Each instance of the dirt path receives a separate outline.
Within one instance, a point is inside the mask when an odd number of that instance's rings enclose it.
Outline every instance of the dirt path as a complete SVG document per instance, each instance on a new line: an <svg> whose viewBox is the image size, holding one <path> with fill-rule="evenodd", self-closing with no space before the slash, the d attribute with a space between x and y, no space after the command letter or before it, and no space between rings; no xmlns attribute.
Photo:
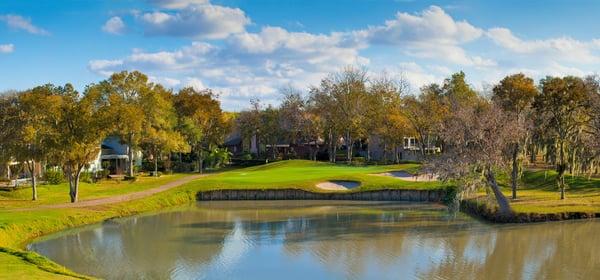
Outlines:
<svg viewBox="0 0 600 280"><path fill-rule="evenodd" d="M142 191L125 194L102 198L80 201L76 203L67 203L43 205L33 208L11 209L7 211L26 211L44 209L53 209L76 208L80 208L97 206L124 202L143 198L177 187L196 179L206 176L208 174L198 174L185 177L165 184L158 187L149 189Z"/></svg>

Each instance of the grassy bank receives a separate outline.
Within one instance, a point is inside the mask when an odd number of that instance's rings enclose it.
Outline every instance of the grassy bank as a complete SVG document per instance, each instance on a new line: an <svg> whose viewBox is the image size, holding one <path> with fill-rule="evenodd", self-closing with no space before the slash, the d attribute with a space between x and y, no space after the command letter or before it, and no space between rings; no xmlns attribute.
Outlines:
<svg viewBox="0 0 600 280"><path fill-rule="evenodd" d="M530 170L524 172L523 176L520 181L516 200L510 199L511 205L516 217L512 221L519 221L523 222L532 221L558 220L580 218L584 218L600 216L600 179L581 176L576 176L566 175L565 181L569 186L566 191L566 199L560 200L560 196L559 191L556 185L556 179L557 173L552 170ZM471 199L471 208L479 208L481 213L484 207L490 208L487 203L484 193L480 192L477 198ZM499 180L503 192L509 199L511 196L510 181L508 176L501 176Z"/></svg>
<svg viewBox="0 0 600 280"><path fill-rule="evenodd" d="M95 183L91 183L81 182L80 188L79 199L81 201L108 197L151 189L184 177L189 174L174 174L172 175L164 175L160 177L141 176L137 177L135 181L105 180ZM67 183L62 183L57 185L42 184L38 186L38 200L32 202L31 197L32 192L30 187L22 188L12 191L0 191L0 210L18 208L28 208L40 205L49 205L69 202L69 187Z"/></svg>
<svg viewBox="0 0 600 280"><path fill-rule="evenodd" d="M22 279L50 279L66 277L82 277L34 253L23 251L24 246L33 239L46 234L70 228L99 222L110 218L128 216L194 202L197 191L220 189L263 189L296 188L314 191L323 191L315 187L316 183L328 180L352 180L361 182L361 186L352 191L370 190L390 188L411 189L427 189L444 187L439 183L431 182L409 182L390 177L371 175L393 170L417 171L418 165L412 164L381 166L355 167L305 161L284 161L261 166L229 171L196 180L184 185L146 198L122 203L85 208L43 209L28 211L12 211L16 208L56 203L65 201L68 194L59 188L46 190L47 198L40 192L40 201L27 204L24 197L17 201L13 201L9 198L3 198L8 204L0 212L0 247L5 248L0 251L0 278ZM169 180L166 176L163 182L148 179L125 185L112 186L106 185L94 186L82 185L82 199L96 198L155 187ZM26 196L28 190L21 190L12 197ZM173 175L172 180L180 177L186 175ZM57 197L53 198L52 194L55 190Z"/></svg>

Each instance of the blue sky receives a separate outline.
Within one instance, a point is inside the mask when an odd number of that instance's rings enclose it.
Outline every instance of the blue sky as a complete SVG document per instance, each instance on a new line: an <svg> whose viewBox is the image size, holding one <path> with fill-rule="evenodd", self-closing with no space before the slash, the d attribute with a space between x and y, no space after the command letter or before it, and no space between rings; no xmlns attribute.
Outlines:
<svg viewBox="0 0 600 280"><path fill-rule="evenodd" d="M600 2L590 1L467 1L349 0L313 1L289 0L211 0L31 1L0 1L0 91L12 89L19 90L46 83L63 84L69 82L81 90L88 84L104 79L114 71L137 69L146 73L155 81L176 89L186 86L214 89L219 92L224 108L236 111L247 106L249 99L257 98L267 103L278 104L279 89L291 85L305 91L326 75L348 65L366 67L374 76L384 71L391 77L407 79L415 92L423 84L441 81L453 72L463 70L472 86L483 90L507 74L523 72L537 79L549 75L584 75L597 73L600 60Z"/></svg>

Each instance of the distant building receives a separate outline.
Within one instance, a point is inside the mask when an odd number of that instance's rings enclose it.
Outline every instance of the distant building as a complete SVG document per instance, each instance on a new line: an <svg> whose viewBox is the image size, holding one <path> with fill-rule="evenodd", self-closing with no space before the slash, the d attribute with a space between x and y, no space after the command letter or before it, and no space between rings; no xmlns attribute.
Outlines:
<svg viewBox="0 0 600 280"><path fill-rule="evenodd" d="M127 173L127 169L129 165L129 159L128 154L129 150L129 146L121 142L119 137L115 136L110 136L103 140L100 151L96 159L90 163L88 170L94 172L106 169L109 170L109 175L122 175ZM134 151L133 155L134 166L142 166L142 155L141 151Z"/></svg>

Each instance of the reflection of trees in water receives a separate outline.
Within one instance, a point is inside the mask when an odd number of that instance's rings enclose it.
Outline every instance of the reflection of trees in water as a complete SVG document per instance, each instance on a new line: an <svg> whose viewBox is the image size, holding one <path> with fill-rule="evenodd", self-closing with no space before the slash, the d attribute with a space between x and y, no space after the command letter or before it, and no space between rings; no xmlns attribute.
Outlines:
<svg viewBox="0 0 600 280"><path fill-rule="evenodd" d="M101 271L104 278L187 278L191 276L206 275L207 271L218 272L225 271L248 258L256 256L253 248L260 246L281 246L291 263L298 260L308 254L324 267L346 278L392 278L399 277L472 279L491 278L509 279L528 278L599 278L600 251L599 222L572 222L526 225L485 225L460 215L453 219L445 212L423 207L385 203L375 204L331 202L291 202L245 202L233 204L229 203L206 205L187 211L165 213L110 222L98 228L60 237L34 246L36 250L80 272L89 274Z"/></svg>
<svg viewBox="0 0 600 280"><path fill-rule="evenodd" d="M600 250L599 238L596 233L600 230L600 224L596 222L567 222L559 223L525 225L495 226L491 232L485 232L481 234L474 234L468 232L446 237L449 241L449 252L462 252L462 254L447 254L447 258L418 275L423 278L428 279L443 275L458 279L597 279L600 274L599 262ZM480 251L479 258L474 259L467 256L475 251ZM469 248L463 251L459 248Z"/></svg>

